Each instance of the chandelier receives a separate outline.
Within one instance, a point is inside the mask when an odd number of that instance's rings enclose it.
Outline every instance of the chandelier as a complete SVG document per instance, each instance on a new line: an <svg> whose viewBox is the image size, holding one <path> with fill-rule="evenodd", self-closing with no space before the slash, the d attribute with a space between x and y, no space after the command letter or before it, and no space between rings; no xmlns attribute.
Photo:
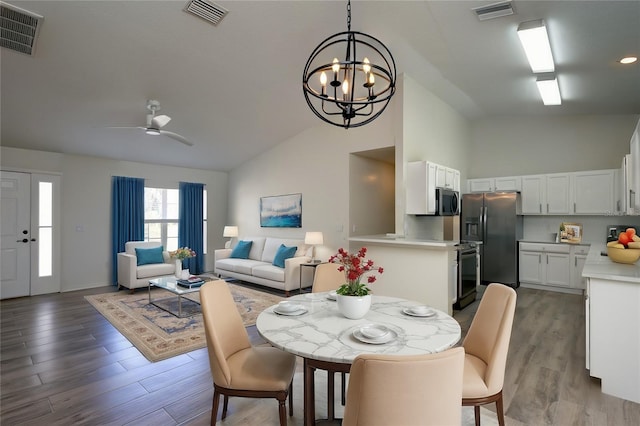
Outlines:
<svg viewBox="0 0 640 426"><path fill-rule="evenodd" d="M395 62L388 48L376 38L361 32L351 31L351 6L349 0L347 6L347 31L334 34L323 41L314 49L306 63L303 74L303 92L308 105L319 118L328 123L347 129L362 126L374 120L384 111L395 92L396 78Z"/></svg>

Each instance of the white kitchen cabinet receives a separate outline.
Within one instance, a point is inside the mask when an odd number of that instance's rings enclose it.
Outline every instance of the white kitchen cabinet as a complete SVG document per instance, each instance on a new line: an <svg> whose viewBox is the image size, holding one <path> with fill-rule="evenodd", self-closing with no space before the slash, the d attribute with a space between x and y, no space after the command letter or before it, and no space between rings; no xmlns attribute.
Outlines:
<svg viewBox="0 0 640 426"><path fill-rule="evenodd" d="M572 214L587 214L612 215L616 210L614 203L614 182L615 170L597 170L595 171L576 172L571 174L573 192L573 203Z"/></svg>
<svg viewBox="0 0 640 426"><path fill-rule="evenodd" d="M467 184L469 192L484 192L507 191L521 191L521 176L512 176L510 177L480 178L478 179L469 179Z"/></svg>
<svg viewBox="0 0 640 426"><path fill-rule="evenodd" d="M546 197L545 193L546 187L546 179L545 175L530 175L526 176L522 176L521 183L522 188L521 193L522 215L532 214L543 214L543 203L546 203Z"/></svg>
<svg viewBox="0 0 640 426"><path fill-rule="evenodd" d="M435 214L436 204L435 196L436 180L436 173L437 165L426 161L407 162L406 177L407 175L406 196L406 214Z"/></svg>
<svg viewBox="0 0 640 426"><path fill-rule="evenodd" d="M458 170L452 169L453 171L453 190L459 192L460 192L461 187L460 180L460 171Z"/></svg>
<svg viewBox="0 0 640 426"><path fill-rule="evenodd" d="M570 198L571 194L570 187L570 174L566 173L546 174L546 187L545 191L546 197L546 208L545 213L554 215L559 214L571 214L570 203Z"/></svg>
<svg viewBox="0 0 640 426"><path fill-rule="evenodd" d="M569 289L571 286L571 266L570 268L571 246L564 244L526 243L520 243L519 260L519 281L523 287L531 286L535 288L542 288L550 286L552 288L564 288Z"/></svg>
<svg viewBox="0 0 640 426"><path fill-rule="evenodd" d="M584 265L586 261L587 255L581 255L577 254L573 256L573 262L571 286L572 288L581 289L585 289L585 280L582 276L582 272Z"/></svg>
<svg viewBox="0 0 640 426"><path fill-rule="evenodd" d="M437 164L435 164L436 170L436 187L459 191L460 183L459 184L460 175L459 171L448 167Z"/></svg>
<svg viewBox="0 0 640 426"><path fill-rule="evenodd" d="M640 121L639 119L631 139L630 144L630 157L629 159L630 163L629 184L627 196L629 200L627 214L632 215L640 215Z"/></svg>

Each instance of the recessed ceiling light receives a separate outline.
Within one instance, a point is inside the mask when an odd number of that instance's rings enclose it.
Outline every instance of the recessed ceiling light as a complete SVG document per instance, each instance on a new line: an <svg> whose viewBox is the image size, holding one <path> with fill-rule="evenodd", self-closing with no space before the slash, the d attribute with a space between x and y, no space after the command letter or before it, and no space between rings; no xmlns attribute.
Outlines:
<svg viewBox="0 0 640 426"><path fill-rule="evenodd" d="M627 57L621 58L619 62L622 64L631 64L636 62L638 58L634 56L629 56Z"/></svg>

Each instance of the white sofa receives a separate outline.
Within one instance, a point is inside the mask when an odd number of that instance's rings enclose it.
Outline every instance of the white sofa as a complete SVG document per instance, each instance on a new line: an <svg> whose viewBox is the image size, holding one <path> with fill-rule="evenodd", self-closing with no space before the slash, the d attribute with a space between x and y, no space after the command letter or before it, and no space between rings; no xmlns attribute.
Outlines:
<svg viewBox="0 0 640 426"><path fill-rule="evenodd" d="M299 289L300 283L300 264L307 262L311 259L309 255L313 247L304 244L304 240L288 239L269 237L253 237L249 238L242 238L243 241L252 241L251 249L247 259L231 258L232 248L214 250L214 272L221 277L230 277L284 291L288 295L290 290ZM285 260L285 267L281 268L272 264L277 251L281 244L289 247L294 246L298 248L294 256Z"/></svg>
<svg viewBox="0 0 640 426"><path fill-rule="evenodd" d="M158 263L141 265L137 266L136 248L143 248L147 249L161 246L162 244L158 242L135 241L125 242L125 252L118 253L117 258L118 280L118 288L125 287L131 290L143 287L147 287L150 279L171 275L175 275L175 261L170 256L167 250L163 251L163 255L164 263Z"/></svg>

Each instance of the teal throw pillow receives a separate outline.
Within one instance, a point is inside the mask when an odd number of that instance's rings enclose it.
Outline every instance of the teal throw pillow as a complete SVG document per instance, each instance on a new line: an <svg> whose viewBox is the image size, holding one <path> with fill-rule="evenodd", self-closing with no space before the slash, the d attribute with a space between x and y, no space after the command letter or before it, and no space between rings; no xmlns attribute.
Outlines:
<svg viewBox="0 0 640 426"><path fill-rule="evenodd" d="M163 250L163 245L158 247L150 248L135 248L138 266L147 264L151 264L164 263Z"/></svg>
<svg viewBox="0 0 640 426"><path fill-rule="evenodd" d="M284 268L286 259L294 257L297 250L297 246L288 247L283 244L281 244L275 256L272 264L277 267Z"/></svg>
<svg viewBox="0 0 640 426"><path fill-rule="evenodd" d="M248 259L250 250L251 250L252 244L253 241L238 241L237 245L234 248L231 253L230 257L233 258Z"/></svg>

